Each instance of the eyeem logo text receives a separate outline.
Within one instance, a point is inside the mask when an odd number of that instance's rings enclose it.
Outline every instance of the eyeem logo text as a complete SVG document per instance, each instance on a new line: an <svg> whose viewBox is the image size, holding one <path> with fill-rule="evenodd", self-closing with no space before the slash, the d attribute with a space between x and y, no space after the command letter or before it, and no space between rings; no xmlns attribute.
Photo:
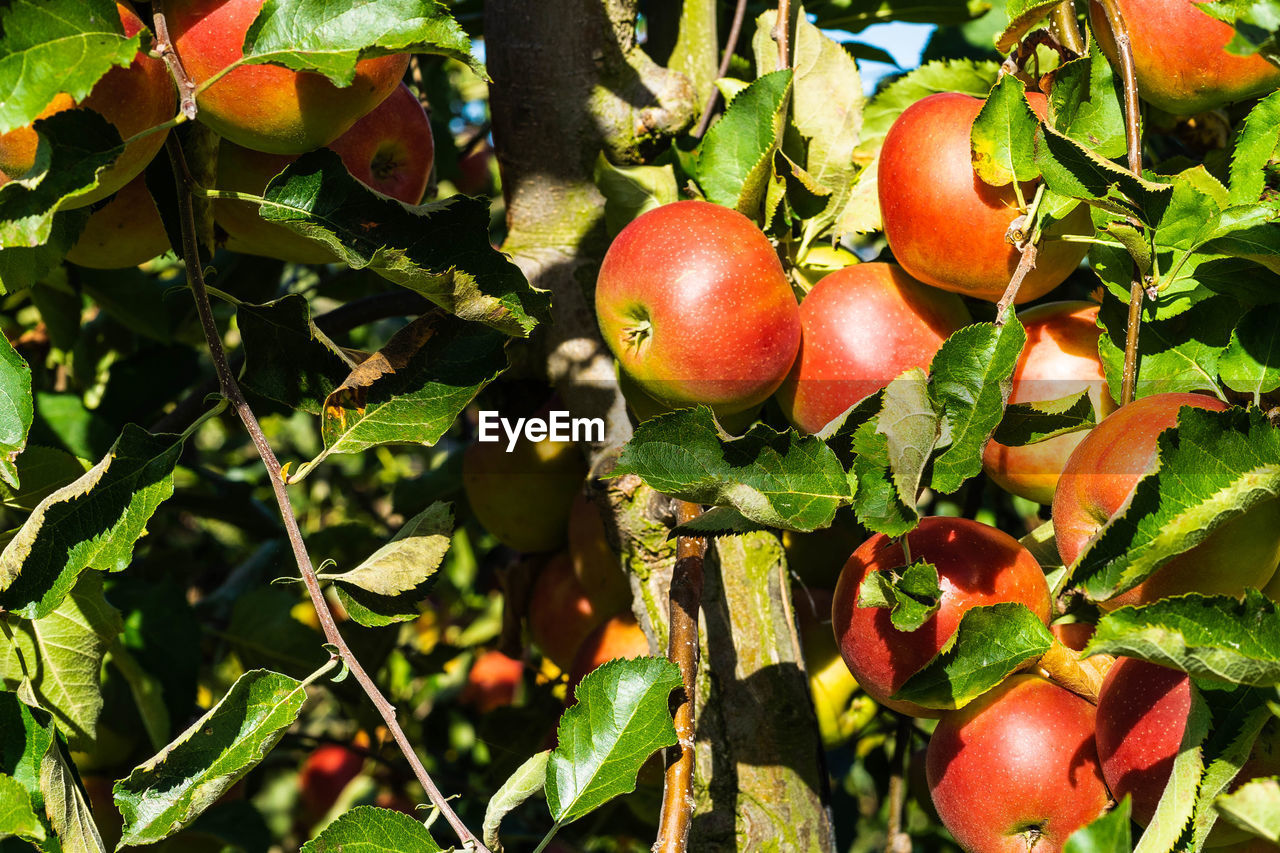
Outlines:
<svg viewBox="0 0 1280 853"><path fill-rule="evenodd" d="M502 417L496 410L481 410L479 414L477 441L491 443L506 440L506 452L512 452L521 435L530 442L552 441L603 442L605 426L602 418L572 418L566 410L551 410L546 418L535 417L510 419Z"/></svg>

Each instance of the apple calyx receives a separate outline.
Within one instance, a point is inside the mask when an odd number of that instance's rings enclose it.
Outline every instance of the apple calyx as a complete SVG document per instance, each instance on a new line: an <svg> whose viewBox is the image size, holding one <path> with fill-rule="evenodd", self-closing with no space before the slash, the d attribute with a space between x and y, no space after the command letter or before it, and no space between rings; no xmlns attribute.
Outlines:
<svg viewBox="0 0 1280 853"><path fill-rule="evenodd" d="M632 316L633 324L629 325L622 330L623 345L629 350L638 353L643 347L645 343L652 335L652 322L647 313L640 309Z"/></svg>

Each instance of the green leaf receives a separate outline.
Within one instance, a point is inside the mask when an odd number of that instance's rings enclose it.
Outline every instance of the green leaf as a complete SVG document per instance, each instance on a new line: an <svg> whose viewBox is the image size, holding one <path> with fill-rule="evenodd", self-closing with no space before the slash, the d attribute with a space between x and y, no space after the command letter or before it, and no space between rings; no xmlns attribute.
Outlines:
<svg viewBox="0 0 1280 853"><path fill-rule="evenodd" d="M121 846L147 844L166 838L188 825L267 755L297 718L307 697L304 683L284 675L263 670L253 670L242 675L219 702L163 750L114 785L114 801L124 820Z"/></svg>
<svg viewBox="0 0 1280 853"><path fill-rule="evenodd" d="M321 425L325 451L307 466L311 467L331 453L357 453L374 446L392 443L434 446L481 389L507 368L506 338L488 328L447 318L428 318L425 323L430 336L416 342L416 349L402 361L395 359L376 361L374 357L359 365L326 402Z"/></svg>
<svg viewBox="0 0 1280 853"><path fill-rule="evenodd" d="M1038 120L1026 97L1026 87L1016 76L1009 74L1000 78L986 99L971 128L971 144L972 160L975 172L984 183L998 187L1032 180L1040 175L1035 162L1035 148L1034 141Z"/></svg>
<svg viewBox="0 0 1280 853"><path fill-rule="evenodd" d="M62 850L89 853L105 853L106 849L77 775L68 763L55 737L50 740L40 760L39 773L39 786L44 802L45 814Z"/></svg>
<svg viewBox="0 0 1280 853"><path fill-rule="evenodd" d="M1073 567L1074 577L1093 601L1107 600L1136 586L1176 556L1205 540L1219 526L1280 495L1280 431L1272 427L1258 409L1217 412L1187 408L1180 413L1177 427L1161 433L1158 440L1158 467L1139 481L1127 502L1086 546Z"/></svg>
<svg viewBox="0 0 1280 853"><path fill-rule="evenodd" d="M1023 446L1037 443L1094 426L1096 419L1088 389L1056 400L1007 404L1003 418L991 438L1005 446Z"/></svg>
<svg viewBox="0 0 1280 853"><path fill-rule="evenodd" d="M1236 31L1235 36L1226 45L1228 52L1245 55L1258 54L1273 64L1280 64L1280 9L1274 0L1216 0L1216 2L1196 3L1197 7L1211 16L1231 25Z"/></svg>
<svg viewBox="0 0 1280 853"><path fill-rule="evenodd" d="M728 506L716 506L708 509L689 521L675 526L671 531L670 536L688 535L710 537L742 534L770 529L768 525L762 524L748 519L737 510Z"/></svg>
<svg viewBox="0 0 1280 853"><path fill-rule="evenodd" d="M615 659L590 672L575 689L575 703L562 714L557 732L558 744L548 758L545 791L549 810L557 825L564 825L592 811L617 796L634 790L639 769L654 751L678 742L668 707L668 695L682 684L677 666L663 658L643 657L627 660Z"/></svg>
<svg viewBox="0 0 1280 853"><path fill-rule="evenodd" d="M47 836L53 833L45 811L45 798L40 786L40 770L43 759L50 748L57 749L57 740L54 725L48 714L40 709L26 706L14 692L0 692L0 772L18 784L25 793L29 809L37 816L42 831L31 835ZM6 793L0 812L10 812L16 815L24 812L21 802L13 802ZM42 847L43 851L58 848Z"/></svg>
<svg viewBox="0 0 1280 853"><path fill-rule="evenodd" d="M997 79L999 65L990 61L953 60L929 62L894 81L874 96L864 108L861 138L857 151L859 157L869 161L879 150L888 131L901 112L920 99L941 92L959 92L979 98L985 98Z"/></svg>
<svg viewBox="0 0 1280 853"><path fill-rule="evenodd" d="M905 499L896 486L890 466L890 458L887 438L879 429L879 414L858 427L854 433L851 444L855 455L852 474L857 486L854 498L855 515L860 523L871 531L883 533L889 536L899 536L915 527L920 518L914 495Z"/></svg>
<svg viewBox="0 0 1280 853"><path fill-rule="evenodd" d="M1219 359L1218 368L1224 384L1232 390L1257 396L1269 393L1280 387L1280 328L1267 311L1253 311L1245 314L1231 336L1230 343Z"/></svg>
<svg viewBox="0 0 1280 853"><path fill-rule="evenodd" d="M618 459L613 475L636 474L662 494L697 503L732 506L749 519L770 526L806 532L830 525L837 509L851 498L848 479L834 452L819 439L790 431L780 433L763 424L756 424L741 438L724 434L707 406L661 414L640 424Z"/></svg>
<svg viewBox="0 0 1280 853"><path fill-rule="evenodd" d="M965 612L956 631L933 659L905 682L892 698L938 709L953 709L963 707L1048 650L1053 643L1053 636L1041 620L1022 603L1002 603L974 607Z"/></svg>
<svg viewBox="0 0 1280 853"><path fill-rule="evenodd" d="M259 587L237 598L226 632L229 643L244 668L273 668L302 678L322 665L326 656L322 646L324 639L322 634L293 618L290 610L299 600L297 596L279 587Z"/></svg>
<svg viewBox="0 0 1280 853"><path fill-rule="evenodd" d="M941 0L816 0L808 6L807 11L815 15L817 26L857 32L876 24L898 21L938 25L959 24L980 16L991 8L991 4L980 0L964 0L958 3Z"/></svg>
<svg viewBox="0 0 1280 853"><path fill-rule="evenodd" d="M839 235L868 233L882 229L882 218L879 202L877 181L878 177L879 159L878 154L871 162L858 172L845 206L837 221L837 231Z"/></svg>
<svg viewBox="0 0 1280 853"><path fill-rule="evenodd" d="M940 436L941 424L929 395L929 390L924 371L920 368L912 368L893 380L885 389L882 408L877 420L876 431L884 436L889 469L900 500L906 505L914 505L917 499L925 467L928 463Z"/></svg>
<svg viewBox="0 0 1280 853"><path fill-rule="evenodd" d="M756 220L761 215L766 185L772 173L773 154L780 145L792 75L791 70L781 70L758 78L736 97L721 117L711 126L695 154L696 178L707 200L734 209Z"/></svg>
<svg viewBox="0 0 1280 853"><path fill-rule="evenodd" d="M0 134L30 124L58 94L65 93L76 101L84 100L97 82L112 66L129 66L140 47L140 35L126 38L114 3L109 0L11 0L0 13L0 115Z"/></svg>
<svg viewBox="0 0 1280 853"><path fill-rule="evenodd" d="M1179 749L1175 757L1172 770L1153 817L1133 853L1165 853L1172 850L1193 817L1198 787L1204 770L1202 746L1210 728L1211 715L1199 689L1192 683L1191 688L1191 706Z"/></svg>
<svg viewBox="0 0 1280 853"><path fill-rule="evenodd" d="M8 775L0 774L0 840L11 837L15 837L35 842L45 841L46 832L33 809L29 795L21 783Z"/></svg>
<svg viewBox="0 0 1280 853"><path fill-rule="evenodd" d="M535 754L520 765L489 800L482 827L484 844L495 853L501 853L502 847L499 837L499 830L502 819L509 813L534 795L541 792L544 786L550 750L545 750Z"/></svg>
<svg viewBox="0 0 1280 853"><path fill-rule="evenodd" d="M1131 840L1131 797L1127 794L1115 808L1105 812L1088 824L1076 830L1068 837L1063 849L1063 853L1130 853L1133 848Z"/></svg>
<svg viewBox="0 0 1280 853"><path fill-rule="evenodd" d="M243 49L247 64L277 63L297 71L321 72L337 86L351 85L358 59L401 53L422 53L446 56L468 64L482 79L489 80L482 64L471 55L470 39L450 14L446 5L435 0L368 0L358 3L334 3L329 0L267 0L247 31Z"/></svg>
<svg viewBox="0 0 1280 853"><path fill-rule="evenodd" d="M1135 399L1160 393L1203 391L1217 394L1218 360L1228 346L1231 333L1244 310L1236 300L1223 296L1216 296L1198 303L1182 314L1163 321L1142 322L1138 343L1139 371L1135 388ZM1100 321L1105 333L1099 338L1099 353L1113 398L1119 399L1123 367L1128 305L1108 298L1100 309Z"/></svg>
<svg viewBox="0 0 1280 853"><path fill-rule="evenodd" d="M937 611L940 604L941 590L936 566L927 562L916 562L901 570L891 569L880 570L870 573L859 586L857 607L874 607L890 609L891 622L897 630L908 632L916 631Z"/></svg>
<svg viewBox="0 0 1280 853"><path fill-rule="evenodd" d="M1056 0L1008 0L1006 6L1009 23L996 39L996 50L1001 54L1008 54L1034 25L1041 21L1056 4Z"/></svg>
<svg viewBox="0 0 1280 853"><path fill-rule="evenodd" d="M0 386L0 481L17 490L20 484L16 459L24 449L34 414L30 368L5 337L0 335Z"/></svg>
<svg viewBox="0 0 1280 853"><path fill-rule="evenodd" d="M657 207L677 201L679 193L674 167L670 164L659 166L616 166L610 163L602 150L598 155L593 170L593 181L606 199L604 209L606 229L610 236L615 236L629 223L642 214Z"/></svg>
<svg viewBox="0 0 1280 853"><path fill-rule="evenodd" d="M323 245L355 270L367 268L386 279L414 291L460 318L483 323L512 335L527 336L548 309L547 293L534 290L516 265L489 243L489 201L460 196L414 207L376 193L350 175L338 155L326 148L300 156L268 184L259 216Z"/></svg>
<svg viewBox="0 0 1280 853"><path fill-rule="evenodd" d="M435 841L426 827L412 816L395 810L363 805L348 810L326 826L317 837L303 844L300 853L402 853L407 850L416 853L441 853L442 849Z"/></svg>
<svg viewBox="0 0 1280 853"><path fill-rule="evenodd" d="M35 128L41 137L36 166L29 174L0 186L0 247L39 247L53 239L55 215L64 204L97 188L99 173L113 162L122 150L122 141L115 127L94 110L79 109L62 111L37 122Z"/></svg>
<svg viewBox="0 0 1280 853"><path fill-rule="evenodd" d="M1266 167L1275 159L1280 141L1280 92L1275 92L1260 101L1245 118L1236 137L1230 169L1229 188L1229 204L1249 204L1261 200L1266 186Z"/></svg>
<svg viewBox="0 0 1280 853"><path fill-rule="evenodd" d="M84 226L90 215L90 209L86 207L67 211L60 211L53 216L47 241L39 246L0 247L0 293L13 293L36 286L52 270L61 263L65 255L77 241Z"/></svg>
<svg viewBox="0 0 1280 853"><path fill-rule="evenodd" d="M452 504L437 501L405 523L391 540L376 551L355 568L343 573L321 573L319 577L386 596L392 596L415 589L436 572L449 548L453 527Z"/></svg>
<svg viewBox="0 0 1280 853"><path fill-rule="evenodd" d="M1212 734L1204 748L1207 766L1200 783L1193 822L1193 847L1202 849L1219 816L1215 800L1228 789L1250 759L1259 735L1265 725L1272 717L1259 691L1243 690L1219 694L1211 694L1207 697L1213 714Z"/></svg>
<svg viewBox="0 0 1280 853"><path fill-rule="evenodd" d="M1274 778L1252 779L1230 793L1219 795L1215 801L1216 808L1227 820L1251 833L1274 843L1280 844L1280 779Z"/></svg>
<svg viewBox="0 0 1280 853"><path fill-rule="evenodd" d="M1135 176L1126 169L1098 154L1058 131L1042 124L1036 136L1036 162L1048 188L1064 196L1078 199L1107 210L1135 216L1144 224L1152 225L1159 220L1169 200L1170 186Z"/></svg>
<svg viewBox="0 0 1280 853"><path fill-rule="evenodd" d="M1243 601L1224 596L1205 596L1193 593L1137 606L1122 607L1101 617L1087 651L1135 657L1218 681L1257 686L1280 685L1280 617L1276 603L1255 590L1247 590Z"/></svg>
<svg viewBox="0 0 1280 853"><path fill-rule="evenodd" d="M131 563L134 544L145 532L145 526L159 504L173 493L173 472L183 443L180 436L151 434L132 424L126 426L108 454L95 466L72 483L50 494L39 504L0 555L0 607L32 620L53 612L86 568L120 572Z"/></svg>
<svg viewBox="0 0 1280 853"><path fill-rule="evenodd" d="M290 294L265 305L240 304L237 308L237 321L245 353L245 366L240 381L243 387L260 396L312 414L319 414L328 395L333 392L356 365L341 349L319 330L311 320L307 299L299 294Z"/></svg>
<svg viewBox="0 0 1280 853"><path fill-rule="evenodd" d="M1011 316L1003 328L987 323L972 324L957 331L945 341L931 362L929 372L929 391L936 408L941 412L944 434L950 436L950 444L934 462L932 486L945 494L956 491L965 480L978 474L981 469L982 449L1001 419L1011 387L1011 378L1026 340L1026 332L1016 317Z"/></svg>
<svg viewBox="0 0 1280 853"><path fill-rule="evenodd" d="M25 683L32 696L53 713L55 721L73 744L83 749L95 742L97 721L103 705L100 682L100 672L106 649L122 628L121 615L104 599L102 575L94 574L82 577L71 592L54 611L38 619L28 621L8 614L1 619L7 630L0 637L0 676L8 689L18 689Z"/></svg>
<svg viewBox="0 0 1280 853"><path fill-rule="evenodd" d="M1091 44L1089 55L1068 61L1055 72L1053 86L1049 95L1049 105L1056 129L1107 158L1117 158L1126 154L1127 148L1122 89L1110 63L1098 47L1096 40Z"/></svg>
<svg viewBox="0 0 1280 853"><path fill-rule="evenodd" d="M1198 249L1201 253L1245 258L1261 265L1274 273L1280 273L1280 205L1272 204L1235 205L1222 211L1208 223L1202 235L1203 241Z"/></svg>

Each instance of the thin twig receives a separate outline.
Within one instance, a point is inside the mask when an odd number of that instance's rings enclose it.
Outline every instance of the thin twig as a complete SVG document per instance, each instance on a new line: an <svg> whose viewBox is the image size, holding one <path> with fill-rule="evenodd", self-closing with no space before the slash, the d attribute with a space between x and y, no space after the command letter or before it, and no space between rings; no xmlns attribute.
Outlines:
<svg viewBox="0 0 1280 853"><path fill-rule="evenodd" d="M695 723L694 701L699 659L698 617L703 589L703 561L706 549L706 539L681 535L677 540L677 551L669 595L669 634L668 657L679 666L682 678L682 689L672 694L672 709L678 744L668 754L658 836L652 849L657 853L683 853L687 850L694 805L693 794ZM698 517L703 510L699 505L681 501L677 511L678 522L684 524Z"/></svg>
<svg viewBox="0 0 1280 853"><path fill-rule="evenodd" d="M459 818L427 772L398 722L395 708L384 696L342 637L317 578L281 475L281 467L255 415L247 403L230 367L205 286L196 237L192 185L182 149L176 137L170 136L166 145L178 186L178 201L182 240L182 256L201 323L219 381L221 392L243 423L268 473L301 577L308 591L327 642L333 646L374 705L431 801L451 826L465 847L487 853L487 849Z"/></svg>
<svg viewBox="0 0 1280 853"><path fill-rule="evenodd" d="M1121 12L1115 0L1100 0L1118 53L1124 97L1128 168L1134 175L1141 176L1141 130L1136 75L1130 37ZM1141 271L1134 262L1130 293L1121 396L1121 405L1126 405L1133 400L1137 377L1138 343L1141 321L1142 302L1145 295Z"/></svg>
<svg viewBox="0 0 1280 853"><path fill-rule="evenodd" d="M1076 55L1081 56L1085 54L1087 50L1076 20L1076 9L1074 0L1064 0L1054 8L1050 18L1050 30L1056 37L1061 45Z"/></svg>
<svg viewBox="0 0 1280 853"><path fill-rule="evenodd" d="M779 62L779 69L785 69L790 67L790 50L789 41L790 19L790 0L778 0L777 7L777 17L772 35L778 46Z"/></svg>
<svg viewBox="0 0 1280 853"><path fill-rule="evenodd" d="M746 0L737 0L735 10L723 55L717 73L717 81L727 75L737 45L745 15L746 5ZM695 139L700 138L706 131L710 123L715 106L720 95L719 88L714 82L696 127L692 134Z"/></svg>
<svg viewBox="0 0 1280 853"><path fill-rule="evenodd" d="M165 62L178 88L180 97L180 113L189 120L195 119L198 109L195 95L196 85L185 69L170 37L164 12L157 9L153 16L155 38L154 43L154 50Z"/></svg>
<svg viewBox="0 0 1280 853"><path fill-rule="evenodd" d="M1035 268L1038 249L1036 242L1028 241L1021 251L1021 258L1007 287L997 303L995 325L1002 328L1007 322L1010 308L1016 300L1020 288L1027 275Z"/></svg>
<svg viewBox="0 0 1280 853"><path fill-rule="evenodd" d="M906 794L907 763L910 752L909 748L913 731L913 719L904 715L897 715L898 719L888 793L889 804L886 846L886 853L898 853L904 849L909 851L911 847L910 839L902 831L902 817Z"/></svg>

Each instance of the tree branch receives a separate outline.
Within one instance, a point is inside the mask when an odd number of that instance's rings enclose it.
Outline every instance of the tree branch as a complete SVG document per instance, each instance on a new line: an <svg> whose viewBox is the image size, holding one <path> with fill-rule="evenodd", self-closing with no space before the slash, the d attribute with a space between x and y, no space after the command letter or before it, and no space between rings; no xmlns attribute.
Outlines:
<svg viewBox="0 0 1280 853"><path fill-rule="evenodd" d="M790 19L790 0L777 0L777 17L772 35L778 46L778 69L785 69L790 67L790 48L789 41Z"/></svg>
<svg viewBox="0 0 1280 853"><path fill-rule="evenodd" d="M427 772L398 722L396 710L384 696L342 637L317 578L281 475L281 467L254 414L245 399L231 370L210 303L199 258L193 200L194 189L183 151L176 137L170 136L166 146L178 187L178 203L183 242L182 253L189 283L219 382L220 390L244 425L268 473L299 572L313 604L327 642L337 649L337 656L343 661L371 701L433 804L451 826L465 847L487 853L487 849L459 818Z"/></svg>
<svg viewBox="0 0 1280 853"><path fill-rule="evenodd" d="M180 113L188 120L195 119L198 109L195 96L196 85L185 69L180 57L174 48L168 31L165 13L157 8L153 15L154 31L154 49L166 64L178 88L180 97Z"/></svg>
<svg viewBox="0 0 1280 853"><path fill-rule="evenodd" d="M727 40L717 73L717 80L727 75L740 35L745 15L746 5L746 0L737 0L733 17ZM713 85L704 106L697 125L691 135L695 138L701 138L708 128L712 118L715 106L720 95L718 86Z"/></svg>
<svg viewBox="0 0 1280 853"><path fill-rule="evenodd" d="M657 853L681 853L687 849L694 808L693 788L695 764L695 701L699 654L698 616L703 588L703 561L706 550L706 540L700 537L680 536L677 540L677 555L670 586L668 656L681 670L682 690L672 695L673 717L679 743L668 754L663 797L657 841L652 849ZM677 511L677 522L684 524L698 517L703 510L699 505L681 501Z"/></svg>

